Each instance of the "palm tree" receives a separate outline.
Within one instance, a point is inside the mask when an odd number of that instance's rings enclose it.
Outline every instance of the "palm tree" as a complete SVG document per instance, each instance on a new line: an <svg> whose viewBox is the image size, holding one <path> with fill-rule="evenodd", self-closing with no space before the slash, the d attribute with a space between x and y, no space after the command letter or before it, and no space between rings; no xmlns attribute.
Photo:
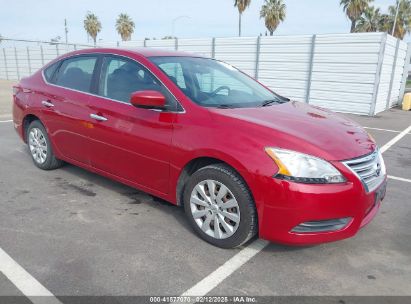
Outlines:
<svg viewBox="0 0 411 304"><path fill-rule="evenodd" d="M132 19L126 14L121 13L118 17L116 21L116 29L117 31L120 35L123 41L127 41L131 39L131 35L132 35L134 31L135 25Z"/></svg>
<svg viewBox="0 0 411 304"><path fill-rule="evenodd" d="M361 16L356 23L356 24L355 32L376 32L380 31L381 24L381 20L382 16L379 8L375 9L374 7L368 7Z"/></svg>
<svg viewBox="0 0 411 304"><path fill-rule="evenodd" d="M389 32L391 33L393 26L393 22L394 18L393 18L388 14L381 14L380 17L379 23L379 27L380 31L387 32L387 33Z"/></svg>
<svg viewBox="0 0 411 304"><path fill-rule="evenodd" d="M101 23L96 15L90 12L89 11L85 18L84 23L84 27L89 36L93 39L94 43L95 46L96 44L97 35L101 30L102 28Z"/></svg>
<svg viewBox="0 0 411 304"><path fill-rule="evenodd" d="M352 34L355 30L356 24L357 21L369 6L369 4L374 1L372 0L340 0L340 5L342 5L345 12L347 16L351 21L351 32Z"/></svg>
<svg viewBox="0 0 411 304"><path fill-rule="evenodd" d="M251 2L251 0L235 0L234 6L238 8L239 14L239 36L241 36L242 24L242 15L244 11L248 8Z"/></svg>
<svg viewBox="0 0 411 304"><path fill-rule="evenodd" d="M398 38L403 39L407 33L411 32L411 0L397 0L395 6L389 6L389 16L388 20L386 27L389 33L391 33L395 22L394 36ZM396 14L397 6L399 2L398 14ZM394 20L397 15L396 21Z"/></svg>
<svg viewBox="0 0 411 304"><path fill-rule="evenodd" d="M262 7L260 13L260 18L264 18L265 20L265 25L269 32L271 37L277 28L279 24L285 20L286 14L286 6L283 2L283 0L265 0L265 4Z"/></svg>

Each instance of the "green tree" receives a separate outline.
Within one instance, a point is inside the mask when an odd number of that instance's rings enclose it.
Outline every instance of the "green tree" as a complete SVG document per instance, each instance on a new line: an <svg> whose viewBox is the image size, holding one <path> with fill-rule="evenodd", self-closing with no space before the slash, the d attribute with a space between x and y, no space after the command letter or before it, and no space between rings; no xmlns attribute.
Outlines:
<svg viewBox="0 0 411 304"><path fill-rule="evenodd" d="M351 21L351 33L355 32L356 24L359 19L361 16L369 6L369 4L374 1L372 0L340 0L340 5L343 6L343 10L344 10L347 16Z"/></svg>
<svg viewBox="0 0 411 304"><path fill-rule="evenodd" d="M251 0L235 0L234 6L237 7L239 14L239 36L241 36L242 30L242 15L244 11L248 8L251 2Z"/></svg>
<svg viewBox="0 0 411 304"><path fill-rule="evenodd" d="M135 25L132 19L126 14L121 13L118 17L116 21L116 29L123 41L129 41L134 31Z"/></svg>
<svg viewBox="0 0 411 304"><path fill-rule="evenodd" d="M389 12L387 20L387 23L385 27L387 31L391 34L395 23L394 36L401 39L404 39L405 35L411 32L411 0L397 0L395 5L389 7ZM398 15L396 13L398 2L399 4ZM396 14L397 16L396 23L395 18Z"/></svg>
<svg viewBox="0 0 411 304"><path fill-rule="evenodd" d="M280 23L284 21L286 16L286 6L283 1L284 0L265 0L265 2L261 9L260 14L260 18L264 18L265 20L265 25L269 32L270 32L270 36L272 36L275 30L276 30Z"/></svg>
<svg viewBox="0 0 411 304"><path fill-rule="evenodd" d="M368 7L361 16L356 23L355 33L356 32L376 32L380 31L381 26L381 22L382 16L379 8L369 7Z"/></svg>
<svg viewBox="0 0 411 304"><path fill-rule="evenodd" d="M98 33L100 32L102 28L101 23L96 15L90 12L88 12L85 18L84 23L84 27L89 36L93 39L94 45L96 45L96 41Z"/></svg>
<svg viewBox="0 0 411 304"><path fill-rule="evenodd" d="M394 18L393 18L388 14L384 13L386 14L381 14L379 22L379 30L383 32L389 32L391 33L393 26L393 22Z"/></svg>

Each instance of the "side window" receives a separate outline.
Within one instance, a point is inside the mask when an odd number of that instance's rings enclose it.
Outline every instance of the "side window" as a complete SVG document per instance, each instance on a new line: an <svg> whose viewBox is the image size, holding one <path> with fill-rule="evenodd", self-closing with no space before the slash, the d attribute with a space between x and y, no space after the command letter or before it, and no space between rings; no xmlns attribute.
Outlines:
<svg viewBox="0 0 411 304"><path fill-rule="evenodd" d="M169 105L173 99L173 98L166 88L143 66L136 62L122 57L111 57L105 57L103 61L99 84L98 93L101 96L128 103L133 92L147 90L159 91L165 95Z"/></svg>
<svg viewBox="0 0 411 304"><path fill-rule="evenodd" d="M53 76L57 69L60 63L60 62L61 61L57 62L48 67L44 70L44 76L47 81L48 82L52 82L53 84L52 80Z"/></svg>
<svg viewBox="0 0 411 304"><path fill-rule="evenodd" d="M244 86L241 82L226 74L216 69L212 69L206 73L202 73L196 72L195 75L200 87L200 91L206 93L210 93L217 89L221 87L227 87L231 89L229 90L236 91L241 91L252 95L252 90L249 88ZM227 90L222 90L220 94L228 94Z"/></svg>
<svg viewBox="0 0 411 304"><path fill-rule="evenodd" d="M181 64L176 62L177 63L167 63L159 64L160 69L165 73L166 73L171 80L179 87L182 89L186 89L186 85L182 67Z"/></svg>
<svg viewBox="0 0 411 304"><path fill-rule="evenodd" d="M90 92L93 72L96 64L97 58L95 57L82 56L64 60L59 69L55 82L55 84L61 86L85 92Z"/></svg>

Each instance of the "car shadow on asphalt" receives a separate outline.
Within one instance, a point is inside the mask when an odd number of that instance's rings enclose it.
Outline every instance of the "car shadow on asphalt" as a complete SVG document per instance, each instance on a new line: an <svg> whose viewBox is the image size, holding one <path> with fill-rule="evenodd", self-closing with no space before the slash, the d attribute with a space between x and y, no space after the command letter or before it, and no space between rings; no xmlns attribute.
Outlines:
<svg viewBox="0 0 411 304"><path fill-rule="evenodd" d="M65 163L62 168L58 169L83 180L86 182L83 187L74 184L70 184L71 188L86 195L92 196L99 195L94 192L91 192L89 188L95 185L116 193L124 197L128 204L133 205L145 205L163 213L167 216L173 216L178 223L179 224L191 233L194 234L186 219L183 207L174 205L160 198L148 194L135 188L126 185L73 165Z"/></svg>

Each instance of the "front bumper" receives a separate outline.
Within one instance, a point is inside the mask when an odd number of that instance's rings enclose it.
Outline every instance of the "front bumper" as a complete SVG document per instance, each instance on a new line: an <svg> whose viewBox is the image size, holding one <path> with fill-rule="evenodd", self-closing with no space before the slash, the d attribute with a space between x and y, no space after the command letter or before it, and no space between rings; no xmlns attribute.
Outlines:
<svg viewBox="0 0 411 304"><path fill-rule="evenodd" d="M327 184L323 185L313 184L301 184L273 178L269 180L260 181L260 186L264 188L263 203L258 209L260 237L275 242L292 245L309 245L340 240L354 236L358 230L370 222L376 215L385 196L386 177L377 189L372 192L366 193L364 186L360 180L340 162L334 164L347 178L347 182L340 184ZM348 219L344 225L334 230L310 232L295 228L304 223L313 224L321 222L342 219Z"/></svg>

